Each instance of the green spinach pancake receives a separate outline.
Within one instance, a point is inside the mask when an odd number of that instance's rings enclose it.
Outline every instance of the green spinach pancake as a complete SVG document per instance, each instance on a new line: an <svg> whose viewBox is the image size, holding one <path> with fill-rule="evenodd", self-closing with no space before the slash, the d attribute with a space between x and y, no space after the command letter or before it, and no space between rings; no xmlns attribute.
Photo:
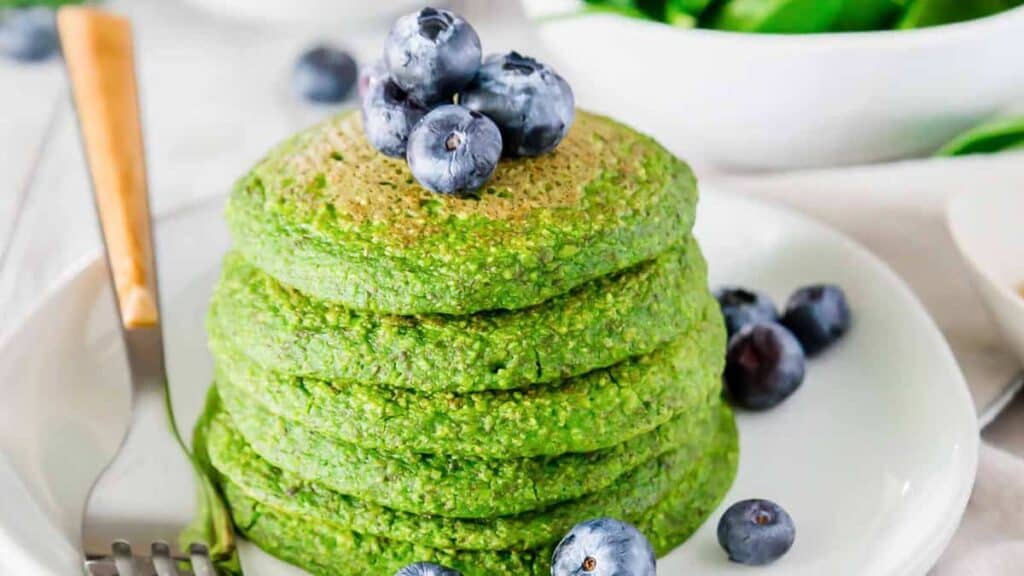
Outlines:
<svg viewBox="0 0 1024 576"><path fill-rule="evenodd" d="M430 313L465 314L484 310L517 309L535 305L591 280L635 265L683 242L694 221L697 196L695 180L689 167L649 137L607 118L579 110L569 134L554 152L533 158L503 159L485 189L474 198L435 194L415 183L404 161L379 154L366 142L358 114L344 114L300 133L280 145L234 185L226 216L236 246L246 259L280 281L312 297L345 305L352 309L402 315Z"/></svg>
<svg viewBox="0 0 1024 576"><path fill-rule="evenodd" d="M216 418L204 426L210 463L220 478L246 497L295 516L324 519L361 533L443 549L482 550L527 550L550 545L582 518L608 516L634 521L645 511L685 485L694 493L708 481L725 482L729 478L711 479L716 460L735 461L736 451L734 425L730 414L723 410L706 445L688 445L651 460L624 475L609 488L577 499L525 514L474 520L412 514L391 509L336 492L321 484L304 480L289 472L276 468L261 458L230 425L228 419ZM714 504L715 494L706 502L693 501L705 508ZM723 469L723 477L733 473Z"/></svg>
<svg viewBox="0 0 1024 576"><path fill-rule="evenodd" d="M691 445L704 446L721 402L717 394L709 395L706 401L653 430L611 447L588 453L569 453L553 457L506 459L480 459L369 449L338 441L299 422L279 417L245 398L226 393L218 390L231 423L259 455L275 466L340 492L388 507L413 513L459 518L482 518L526 512L603 490L634 468L665 453Z"/></svg>
<svg viewBox="0 0 1024 576"><path fill-rule="evenodd" d="M303 426L339 441L374 449L483 458L517 458L592 451L606 448L653 429L683 413L695 414L705 409L708 399L718 394L725 353L724 330L716 301L707 295L700 319L682 336L651 353L565 381L513 391L494 391L465 394L429 394L357 384L336 383L266 371L217 336L213 338L218 386L224 396L257 404L281 418L301 420Z"/></svg>
<svg viewBox="0 0 1024 576"><path fill-rule="evenodd" d="M698 190L690 168L652 139L606 117L580 111L555 150L530 158L501 158L487 184L467 195L433 193L416 183L405 159L385 156L367 142L359 114L343 113L283 141L234 184L225 214L235 247L225 259L207 314L207 329L216 378L193 436L196 459L210 471L229 507L237 530L269 553L321 576L389 576L413 562L435 561L468 575L550 575L551 552L573 524L607 515L636 524L661 556L683 542L710 514L733 481L738 459L738 439L732 413L721 397L727 335L718 303L708 290L707 266L693 232Z"/></svg>
<svg viewBox="0 0 1024 576"><path fill-rule="evenodd" d="M362 312L310 298L263 273L235 253L228 256L212 300L208 322L212 338L226 340L264 367L287 374L407 388L426 392L510 389L563 379L649 352L683 333L705 316L708 300L706 266L695 240L687 239L684 244L623 272L589 282L564 295L523 310L456 316L432 315L408 317Z"/></svg>
<svg viewBox="0 0 1024 576"><path fill-rule="evenodd" d="M465 576L491 576L495 574L511 574L527 576L549 576L551 554L559 537L547 544L528 551L502 550L467 550L435 548L422 544L361 533L332 519L301 514L258 501L229 481L224 484L226 497L239 531L251 541L270 553L305 569L317 576L390 576L407 564L422 561L431 561L457 569ZM736 465L735 450L729 449L729 455L707 460L703 477L697 469L679 479L677 487L656 504L629 518L646 536L659 556L666 554L692 534L715 508L731 483ZM720 440L723 445L735 446L735 436Z"/></svg>

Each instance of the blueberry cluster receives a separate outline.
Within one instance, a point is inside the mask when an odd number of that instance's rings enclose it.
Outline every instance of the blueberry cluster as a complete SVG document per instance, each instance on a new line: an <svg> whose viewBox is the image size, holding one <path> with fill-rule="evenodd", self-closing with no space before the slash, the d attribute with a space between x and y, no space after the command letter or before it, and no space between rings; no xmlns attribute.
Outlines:
<svg viewBox="0 0 1024 576"><path fill-rule="evenodd" d="M820 284L800 288L791 295L781 316L770 297L762 293L734 286L721 288L716 293L729 337L724 382L727 397L734 405L750 410L766 410L783 402L802 385L805 375L806 357L817 355L838 341L851 327L852 317L844 292L836 285ZM770 564L787 553L795 541L795 525L788 513L772 501L751 498L732 505L721 518L717 530L718 541L732 561L748 565Z"/></svg>
<svg viewBox="0 0 1024 576"><path fill-rule="evenodd" d="M428 7L398 19L391 29L381 61L365 70L360 80L364 131L369 142L381 153L394 157L405 157L417 182L437 193L458 194L476 190L489 179L502 155L509 157L534 156L550 152L562 141L572 124L575 108L572 90L565 80L544 64L515 52L491 55L483 60L479 36L466 20L450 11Z"/></svg>
<svg viewBox="0 0 1024 576"><path fill-rule="evenodd" d="M763 410L776 406L798 389L805 377L805 358L819 354L842 337L851 326L851 315L844 292L835 285L813 285L799 289L791 296L781 317L768 295L737 287L725 287L716 292L730 337L724 379L727 394L733 404L750 410Z"/></svg>

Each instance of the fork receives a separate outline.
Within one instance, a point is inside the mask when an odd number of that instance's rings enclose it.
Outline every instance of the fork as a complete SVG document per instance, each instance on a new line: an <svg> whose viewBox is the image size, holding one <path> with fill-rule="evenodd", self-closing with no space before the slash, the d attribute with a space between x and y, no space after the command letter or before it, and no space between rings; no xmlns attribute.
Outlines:
<svg viewBox="0 0 1024 576"><path fill-rule="evenodd" d="M91 576L140 576L215 575L215 561L232 558L235 543L227 510L203 466L191 458L178 433L172 412L164 359L163 340L135 72L131 26L128 20L94 8L66 7L58 11L57 24L78 117L117 306L131 380L132 418L117 453L91 488L82 519L82 543L85 573ZM171 547L184 533L184 554Z"/></svg>

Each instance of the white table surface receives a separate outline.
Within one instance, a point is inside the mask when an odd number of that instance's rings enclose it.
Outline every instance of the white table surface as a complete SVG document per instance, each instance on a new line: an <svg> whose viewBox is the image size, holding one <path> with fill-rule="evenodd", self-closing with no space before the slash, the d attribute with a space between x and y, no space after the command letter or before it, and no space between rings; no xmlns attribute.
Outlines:
<svg viewBox="0 0 1024 576"><path fill-rule="evenodd" d="M375 56L383 36L383 26L362 26L360 30L276 28L212 18L177 0L137 0L113 5L135 19L153 210L163 215L212 195L225 193L235 178L279 139L331 111L301 105L288 91L288 74L295 54L315 38L326 37L348 45L363 62ZM1018 370L967 281L967 274L945 230L942 209L948 194L991 186L1020 186L1024 179L1024 155L1006 155L765 176L731 176L699 171L706 183L783 202L834 225L872 249L908 281L945 331L977 398L988 398ZM94 257L100 248L84 164L59 60L34 67L0 62L0 319L0 339L78 260ZM514 18L512 2L466 2L488 50L515 46L535 54L540 49L527 29ZM1019 424L1024 406L1017 406L996 425L990 439L1024 456L1024 427ZM972 533L954 542L955 557L946 559L936 573L946 575L976 543ZM981 530L996 530L983 514L973 511ZM1006 537L1024 539L1024 514L1021 510L1020 532ZM658 135L671 148L671 134Z"/></svg>

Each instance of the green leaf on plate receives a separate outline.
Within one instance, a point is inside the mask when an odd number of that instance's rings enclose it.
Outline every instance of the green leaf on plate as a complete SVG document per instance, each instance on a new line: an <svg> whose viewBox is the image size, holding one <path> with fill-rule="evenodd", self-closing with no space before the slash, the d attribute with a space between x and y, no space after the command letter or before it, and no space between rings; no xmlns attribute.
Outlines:
<svg viewBox="0 0 1024 576"><path fill-rule="evenodd" d="M927 27L981 18L1011 9L1022 4L1024 0L912 0L908 9L898 24L896 28L909 29Z"/></svg>
<svg viewBox="0 0 1024 576"><path fill-rule="evenodd" d="M220 399L216 397L215 387L211 386L208 396L206 411L200 416L194 429L191 461L199 473L201 482L197 489L197 515L179 536L179 545L183 551L187 551L190 542L202 542L207 544L211 558L218 568L218 573L224 576L240 576L242 573L235 543L235 536L231 516L213 479L217 476L206 450L207 443L205 434L210 418L215 412L212 408ZM171 406L168 398L167 406Z"/></svg>
<svg viewBox="0 0 1024 576"><path fill-rule="evenodd" d="M1024 117L996 120L974 128L956 137L939 151L936 155L943 156L957 156L973 154L989 154L1012 150L1024 149Z"/></svg>
<svg viewBox="0 0 1024 576"><path fill-rule="evenodd" d="M727 0L711 19L710 26L717 29L744 32L777 33L815 33L829 31L843 7L845 0Z"/></svg>

